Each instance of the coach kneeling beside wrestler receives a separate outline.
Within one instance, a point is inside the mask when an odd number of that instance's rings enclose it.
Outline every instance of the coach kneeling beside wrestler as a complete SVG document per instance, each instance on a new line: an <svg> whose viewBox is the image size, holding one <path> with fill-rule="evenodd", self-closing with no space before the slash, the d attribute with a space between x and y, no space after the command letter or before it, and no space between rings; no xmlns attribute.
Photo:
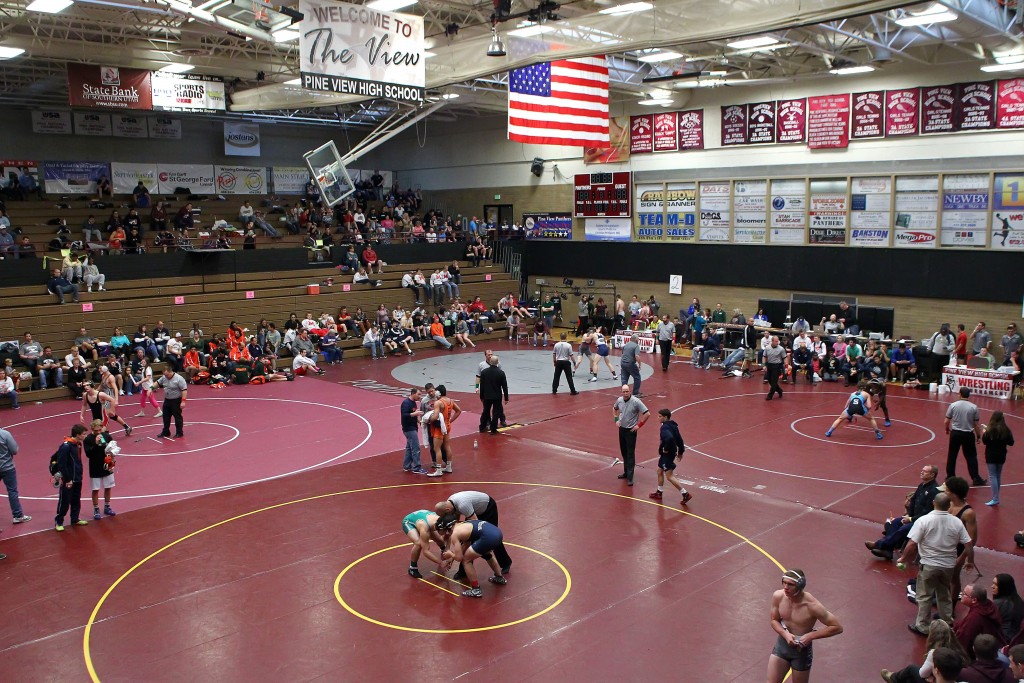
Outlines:
<svg viewBox="0 0 1024 683"><path fill-rule="evenodd" d="M924 465L920 473L921 482L913 493L908 494L905 504L906 515L887 520L883 528L884 533L883 537L874 542L865 542L865 546L877 557L892 561L894 552L903 545L912 526L917 519L929 513L933 508L933 501L938 492L937 476L939 471L936 465Z"/></svg>

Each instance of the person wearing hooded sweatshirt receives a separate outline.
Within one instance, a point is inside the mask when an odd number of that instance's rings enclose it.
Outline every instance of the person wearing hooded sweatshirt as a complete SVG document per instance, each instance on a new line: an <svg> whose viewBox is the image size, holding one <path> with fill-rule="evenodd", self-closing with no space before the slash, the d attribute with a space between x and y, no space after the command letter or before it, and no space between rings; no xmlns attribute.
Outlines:
<svg viewBox="0 0 1024 683"><path fill-rule="evenodd" d="M658 486L656 491L650 494L650 498L656 500L662 500L664 482L666 478L672 486L679 490L682 496L682 505L686 505L692 496L681 484L675 476L674 472L677 462L681 461L685 449L685 445L676 422L671 419L672 414L669 409L664 408L659 411L660 435L658 475Z"/></svg>
<svg viewBox="0 0 1024 683"><path fill-rule="evenodd" d="M1000 613L995 603L988 598L988 590L984 580L963 587L961 601L968 609L967 613L955 621L953 625L953 632L965 650L972 658L977 658L974 649L975 639L982 634L987 634L993 636L1000 646L1005 644Z"/></svg>
<svg viewBox="0 0 1024 683"><path fill-rule="evenodd" d="M958 680L964 683L1016 683L1016 679L1007 665L997 659L998 642L992 635L982 634L976 637L974 644L975 661L961 670Z"/></svg>

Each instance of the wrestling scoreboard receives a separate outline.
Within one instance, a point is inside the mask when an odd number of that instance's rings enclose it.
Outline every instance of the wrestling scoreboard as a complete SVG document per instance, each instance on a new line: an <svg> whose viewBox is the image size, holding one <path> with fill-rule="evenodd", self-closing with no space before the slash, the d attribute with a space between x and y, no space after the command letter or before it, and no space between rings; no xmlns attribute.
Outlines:
<svg viewBox="0 0 1024 683"><path fill-rule="evenodd" d="M602 173L580 174L575 175L574 217L631 217L631 172L602 172Z"/></svg>

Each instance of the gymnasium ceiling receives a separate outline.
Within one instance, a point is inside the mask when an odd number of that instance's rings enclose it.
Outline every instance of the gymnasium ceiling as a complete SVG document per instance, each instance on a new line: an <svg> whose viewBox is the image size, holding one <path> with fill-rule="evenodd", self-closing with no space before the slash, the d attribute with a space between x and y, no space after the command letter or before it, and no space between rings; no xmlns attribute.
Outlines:
<svg viewBox="0 0 1024 683"><path fill-rule="evenodd" d="M628 4L626 0L512 0L511 18L495 24L508 55L488 58L494 0L420 0L400 12L423 15L430 57L425 64L429 99L455 95L436 116L449 118L504 113L508 69L557 57L608 54L613 108L653 95L682 99L690 87L738 87L832 77L830 69L853 66L871 66L881 73L910 68L996 64L1024 54L1024 0L945 0L913 4L891 0L652 0L650 9L624 14L607 13ZM288 82L298 78L298 41L278 42L272 33L292 23L279 6L243 0L80 0L56 15L26 10L30 0L0 0L0 46L25 49L24 55L0 62L0 104L12 108L67 107L66 63L75 62L156 70L175 61L194 65L193 73L225 77L231 92L231 113L368 127L386 119L412 113L401 104L305 90ZM937 10L955 13L953 21L904 26L897 21ZM727 44L740 38L766 36L778 41L763 49L738 49ZM641 58L670 51L680 56L651 63ZM286 8L297 8L297 0L284 0ZM1024 68L1000 76L1024 74Z"/></svg>

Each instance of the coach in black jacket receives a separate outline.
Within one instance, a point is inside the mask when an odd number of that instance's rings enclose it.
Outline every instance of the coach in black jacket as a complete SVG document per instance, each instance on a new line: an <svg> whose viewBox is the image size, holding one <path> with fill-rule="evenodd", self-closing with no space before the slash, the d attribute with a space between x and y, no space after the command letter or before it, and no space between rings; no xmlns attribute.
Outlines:
<svg viewBox="0 0 1024 683"><path fill-rule="evenodd" d="M55 520L55 530L59 532L64 531L64 519L70 509L71 524L83 526L89 523L84 520L80 520L80 503L83 475L83 466L81 456L82 444L86 436L87 428L81 424L74 424L69 438L65 438L55 455L57 462L57 468L60 478L58 485L58 505Z"/></svg>
<svg viewBox="0 0 1024 683"><path fill-rule="evenodd" d="M887 521L884 527L884 536L875 542L865 542L865 545L875 556L891 560L893 556L893 551L902 546L914 522L919 518L929 513L933 508L933 501L939 491L937 483L938 467L934 465L923 465L920 476L921 481L914 493L909 495L905 504L906 514L901 518L896 518Z"/></svg>
<svg viewBox="0 0 1024 683"><path fill-rule="evenodd" d="M480 378L480 395L483 405L479 431L489 430L491 434L496 434L499 419L503 414L501 403L503 398L506 405L509 399L508 385L505 373L498 366L499 360L497 355L491 355L488 359L488 367L481 371Z"/></svg>

